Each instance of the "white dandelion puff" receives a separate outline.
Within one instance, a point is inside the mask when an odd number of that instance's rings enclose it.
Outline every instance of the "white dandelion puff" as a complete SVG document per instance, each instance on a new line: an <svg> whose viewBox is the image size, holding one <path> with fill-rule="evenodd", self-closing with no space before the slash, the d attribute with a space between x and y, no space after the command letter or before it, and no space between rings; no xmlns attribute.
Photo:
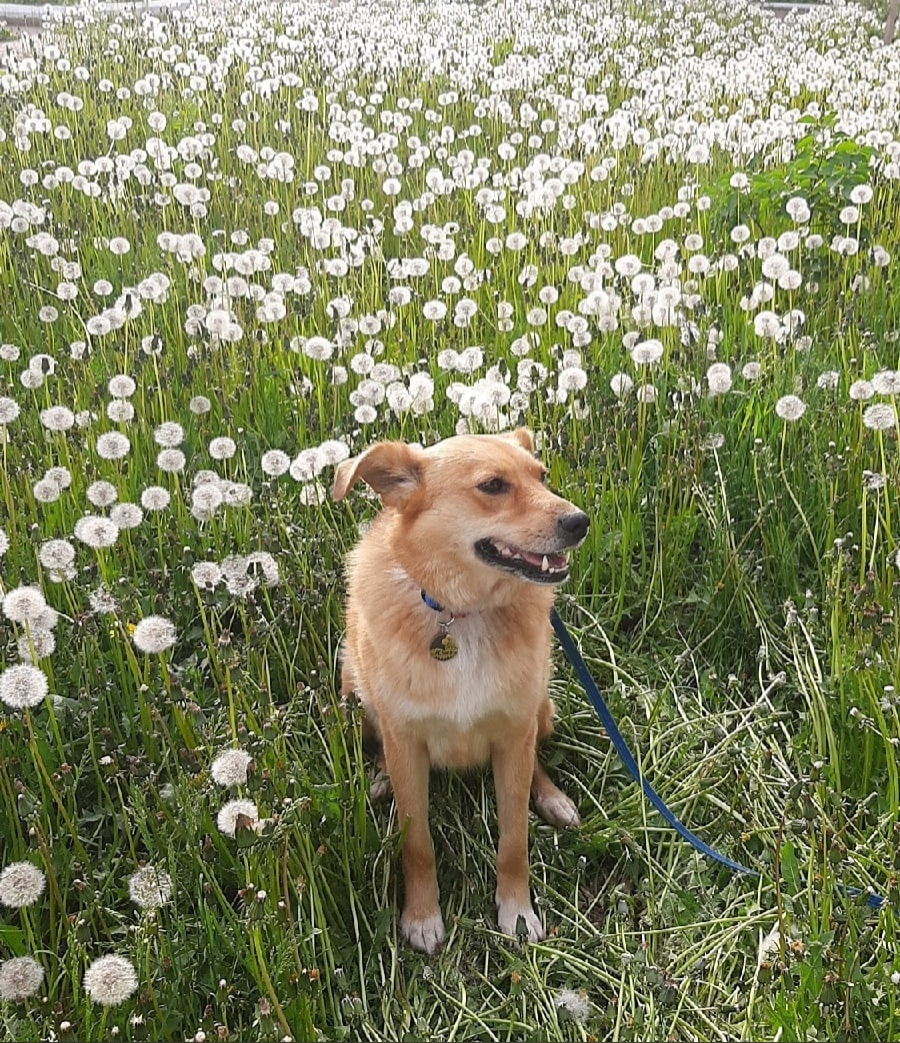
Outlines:
<svg viewBox="0 0 900 1043"><path fill-rule="evenodd" d="M290 467L291 461L287 453L280 450L269 450L263 454L261 461L261 466L263 473L270 477L278 477L286 473Z"/></svg>
<svg viewBox="0 0 900 1043"><path fill-rule="evenodd" d="M132 637L135 645L139 651L149 654L156 654L167 650L175 644L177 637L176 629L173 623L164 617L157 615L150 615L140 620L135 627Z"/></svg>
<svg viewBox="0 0 900 1043"><path fill-rule="evenodd" d="M870 399L875 393L874 385L869 380L857 380L850 385L848 392L849 398L854 401L864 401Z"/></svg>
<svg viewBox="0 0 900 1043"><path fill-rule="evenodd" d="M706 373L710 396L723 395L730 391L732 384L732 372L730 366L724 363L714 363L708 369Z"/></svg>
<svg viewBox="0 0 900 1043"><path fill-rule="evenodd" d="M46 888L46 877L43 871L30 862L20 861L8 864L0 874L0 904L10 908L23 908L35 904Z"/></svg>
<svg viewBox="0 0 900 1043"><path fill-rule="evenodd" d="M11 621L22 624L33 624L48 608L46 600L42 592L35 586L20 586L9 591L4 597L2 603L3 614Z"/></svg>
<svg viewBox="0 0 900 1043"><path fill-rule="evenodd" d="M228 749L218 754L212 763L210 770L213 781L218 785L224 787L231 787L245 784L247 780L248 768L252 761L250 754L240 749Z"/></svg>
<svg viewBox="0 0 900 1043"><path fill-rule="evenodd" d="M130 442L128 438L119 432L109 432L99 436L96 445L97 452L100 457L107 460L121 459L127 455L130 449Z"/></svg>
<svg viewBox="0 0 900 1043"><path fill-rule="evenodd" d="M175 473L180 472L184 469L186 462L186 455L179 449L172 448L170 449L162 449L157 456L156 462L159 469L168 473Z"/></svg>
<svg viewBox="0 0 900 1043"><path fill-rule="evenodd" d="M117 955L111 954L96 959L88 966L83 979L83 988L91 1000L103 1006L112 1006L124 1002L136 991L138 984L137 974L133 965L127 958Z"/></svg>
<svg viewBox="0 0 900 1043"><path fill-rule="evenodd" d="M23 956L13 958L0 963L0 999L15 1002L28 998L38 992L44 980L44 968L30 956Z"/></svg>
<svg viewBox="0 0 900 1043"><path fill-rule="evenodd" d="M216 562L206 561L195 563L191 571L192 580L199 589L209 591L214 590L221 581L223 577L223 573L221 568Z"/></svg>
<svg viewBox="0 0 900 1043"><path fill-rule="evenodd" d="M235 799L226 803L219 811L217 817L217 828L224 834L230 837L234 837L239 824L246 824L248 828L256 829L259 822L259 813L255 803L246 799Z"/></svg>
<svg viewBox="0 0 900 1043"><path fill-rule="evenodd" d="M865 427L872 430L884 431L896 427L897 421L897 415L894 405L887 403L878 403L869 406L864 410L862 420Z"/></svg>
<svg viewBox="0 0 900 1043"><path fill-rule="evenodd" d="M208 449L210 456L216 460L223 460L230 459L235 455L237 448L235 441L229 437L225 436L220 436L212 439L209 444Z"/></svg>
<svg viewBox="0 0 900 1043"><path fill-rule="evenodd" d="M778 417L788 422L793 422L801 418L807 409L806 405L798 396L792 394L781 397L776 403L775 410Z"/></svg>
<svg viewBox="0 0 900 1043"><path fill-rule="evenodd" d="M138 870L129 877L128 884L129 895L133 903L143 910L155 910L163 906L171 899L173 892L172 880L169 874L150 865Z"/></svg>
<svg viewBox="0 0 900 1043"><path fill-rule="evenodd" d="M42 543L38 553L39 562L47 569L58 572L66 571L73 564L75 557L75 547L66 539L51 539Z"/></svg>
<svg viewBox="0 0 900 1043"><path fill-rule="evenodd" d="M111 519L92 515L86 515L77 520L74 527L74 535L78 540L95 549L109 548L115 544L119 534L119 528Z"/></svg>
<svg viewBox="0 0 900 1043"><path fill-rule="evenodd" d="M168 421L159 425L154 432L154 441L162 448L176 448L181 445L185 437L184 429L181 424L172 421Z"/></svg>
<svg viewBox="0 0 900 1043"><path fill-rule="evenodd" d="M660 340L653 339L636 343L632 349L631 353L632 361L637 365L651 365L657 363L662 357L664 349Z"/></svg>
<svg viewBox="0 0 900 1043"><path fill-rule="evenodd" d="M591 1006L586 992L567 989L561 989L554 997L553 1001L558 1011L576 1022L583 1022L587 1020L590 1014Z"/></svg>

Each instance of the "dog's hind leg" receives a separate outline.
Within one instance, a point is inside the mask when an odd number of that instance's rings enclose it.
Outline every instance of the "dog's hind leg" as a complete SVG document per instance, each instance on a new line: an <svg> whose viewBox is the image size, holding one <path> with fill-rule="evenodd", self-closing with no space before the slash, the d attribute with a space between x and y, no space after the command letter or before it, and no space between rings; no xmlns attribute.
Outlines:
<svg viewBox="0 0 900 1043"><path fill-rule="evenodd" d="M370 796L373 801L381 801L390 797L392 790L390 779L387 770L382 738L377 723L369 712L364 711L362 723L362 740L364 752L374 759L374 769L371 777Z"/></svg>
<svg viewBox="0 0 900 1043"><path fill-rule="evenodd" d="M387 773L382 740L377 720L363 702L362 709L362 723L361 727L363 752L374 760L374 769L371 776L370 795L373 801L382 801L391 795L390 779ZM359 694L355 679L346 660L342 665L341 682L341 693L344 700L350 696Z"/></svg>
<svg viewBox="0 0 900 1043"><path fill-rule="evenodd" d="M573 828L580 825L580 817L574 802L555 785L541 764L536 749L531 787L531 798L536 812L547 823L559 828ZM555 707L549 697L538 710L537 745L553 731L552 721Z"/></svg>

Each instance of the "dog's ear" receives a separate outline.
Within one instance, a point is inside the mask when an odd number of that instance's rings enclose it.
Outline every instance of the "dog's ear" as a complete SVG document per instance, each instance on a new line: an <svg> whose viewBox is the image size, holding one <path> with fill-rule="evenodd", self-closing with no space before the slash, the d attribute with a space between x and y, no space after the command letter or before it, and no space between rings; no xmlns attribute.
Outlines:
<svg viewBox="0 0 900 1043"><path fill-rule="evenodd" d="M337 501L342 500L357 480L363 480L379 495L386 506L401 508L421 483L424 460L420 446L397 442L382 442L376 444L359 456L340 463L336 471L332 491L333 498Z"/></svg>
<svg viewBox="0 0 900 1043"><path fill-rule="evenodd" d="M504 432L502 436L514 442L534 456L535 451L535 446L533 434L527 427L519 427L511 431Z"/></svg>

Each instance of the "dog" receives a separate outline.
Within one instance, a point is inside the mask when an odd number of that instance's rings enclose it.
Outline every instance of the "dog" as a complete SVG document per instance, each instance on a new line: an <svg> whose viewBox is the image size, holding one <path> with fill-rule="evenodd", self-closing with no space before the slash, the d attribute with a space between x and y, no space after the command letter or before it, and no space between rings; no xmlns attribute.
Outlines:
<svg viewBox="0 0 900 1043"><path fill-rule="evenodd" d="M551 732L554 707L548 695L551 635L549 617L556 587L568 577L567 552L585 540L589 516L550 490L529 429L521 428L498 435L460 435L427 447L383 441L337 466L331 495L339 502L360 479L378 494L384 506L346 560L346 634L342 656L342 695L355 693L364 711L364 733L379 743L378 766L391 780L399 823L406 831L401 853L405 889L401 935L417 950L433 955L445 939L428 817L430 768L465 768L491 762L496 790L499 830L496 899L500 931L515 937L522 921L529 940L541 941L545 931L531 903L527 850L529 795L539 816L557 828L580 825L575 804L553 784L537 757L537 745Z"/></svg>

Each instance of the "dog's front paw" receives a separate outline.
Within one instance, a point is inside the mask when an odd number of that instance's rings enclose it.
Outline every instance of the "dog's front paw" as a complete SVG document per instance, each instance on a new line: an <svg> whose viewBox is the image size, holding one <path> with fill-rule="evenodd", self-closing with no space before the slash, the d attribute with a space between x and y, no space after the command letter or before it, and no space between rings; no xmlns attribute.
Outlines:
<svg viewBox="0 0 900 1043"><path fill-rule="evenodd" d="M401 916L400 927L403 938L416 950L432 955L440 949L445 937L445 929L440 910L434 913L420 918L414 917L405 913Z"/></svg>
<svg viewBox="0 0 900 1043"><path fill-rule="evenodd" d="M560 790L554 787L552 791L536 796L534 800L535 810L542 820L558 828L575 828L580 826L580 817L574 802Z"/></svg>
<svg viewBox="0 0 900 1043"><path fill-rule="evenodd" d="M530 904L523 905L513 901L499 901L498 906L498 924L501 931L512 937L518 937L518 931L519 917L523 919L528 940L533 942L542 941L545 935L543 926Z"/></svg>

